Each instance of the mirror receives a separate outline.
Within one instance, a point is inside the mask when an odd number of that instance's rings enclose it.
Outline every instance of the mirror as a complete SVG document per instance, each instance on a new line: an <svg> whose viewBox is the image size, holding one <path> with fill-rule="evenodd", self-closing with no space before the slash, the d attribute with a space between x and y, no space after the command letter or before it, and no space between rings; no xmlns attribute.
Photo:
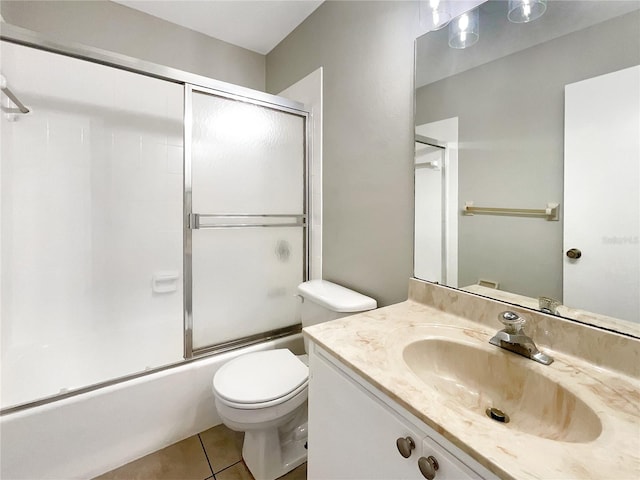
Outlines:
<svg viewBox="0 0 640 480"><path fill-rule="evenodd" d="M416 40L416 146L415 169L416 210L414 276L549 313L640 337L640 41L640 4L636 1L549 1L542 17L528 23L511 23L507 18L507 0L489 1L479 5L479 41L464 49L449 48L449 30L459 26L459 16L441 29L430 31ZM423 2L421 14L437 3L443 8L455 8L455 2Z"/></svg>

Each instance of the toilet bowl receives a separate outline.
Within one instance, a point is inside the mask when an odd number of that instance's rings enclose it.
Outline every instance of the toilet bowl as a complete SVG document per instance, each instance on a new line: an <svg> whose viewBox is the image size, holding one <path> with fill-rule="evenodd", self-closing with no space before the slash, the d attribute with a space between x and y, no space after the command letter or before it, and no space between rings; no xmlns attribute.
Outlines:
<svg viewBox="0 0 640 480"><path fill-rule="evenodd" d="M307 447L307 400L308 368L306 355L296 356L286 348L251 353L238 357L222 366L216 373L213 380L213 392L218 413L224 424L233 430L245 432L242 455L245 463L256 480L274 480L306 461ZM303 327L367 310L377 307L375 300L335 284L320 279L301 284L297 291L303 300L301 315Z"/></svg>
<svg viewBox="0 0 640 480"><path fill-rule="evenodd" d="M278 349L251 353L240 357L223 365L214 376L213 387L216 408L225 425L236 431L244 431L243 460L256 479L276 479L304 462L306 458L306 431L302 425L306 420L308 366L288 349Z"/></svg>

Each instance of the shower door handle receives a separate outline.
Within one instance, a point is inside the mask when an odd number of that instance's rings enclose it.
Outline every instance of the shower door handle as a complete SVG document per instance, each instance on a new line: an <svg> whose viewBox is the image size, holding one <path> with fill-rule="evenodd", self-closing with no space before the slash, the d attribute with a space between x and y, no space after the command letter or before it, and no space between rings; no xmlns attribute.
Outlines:
<svg viewBox="0 0 640 480"><path fill-rule="evenodd" d="M269 227L302 227L306 226L306 215L302 214L298 215L294 214L201 214L193 213L188 215L188 228L192 230L201 229L242 228Z"/></svg>

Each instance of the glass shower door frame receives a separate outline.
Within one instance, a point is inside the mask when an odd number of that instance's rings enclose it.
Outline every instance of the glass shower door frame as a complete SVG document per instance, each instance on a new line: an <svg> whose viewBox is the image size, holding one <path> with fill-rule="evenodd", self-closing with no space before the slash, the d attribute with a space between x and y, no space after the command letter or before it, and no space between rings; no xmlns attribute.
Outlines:
<svg viewBox="0 0 640 480"><path fill-rule="evenodd" d="M185 71L98 48L75 43L60 41L47 35L3 22L0 37L1 41L24 46L134 73L178 84L184 88L184 98L187 99L187 90L202 88L206 92L293 113L305 118L304 150L305 156L305 213L310 211L308 173L311 160L309 115L303 103ZM2 409L0 415L7 415L101 389L131 380L148 376L183 365L191 361L193 354L191 349L187 350L187 331L185 327L184 334L185 354L183 359L172 363L155 366L114 378L110 377L93 384L81 386L46 397ZM184 214L183 233L183 250L188 249L189 260L191 255L190 231L188 231L188 216ZM305 228L305 266L304 279L308 278L306 271L309 257L308 236ZM191 199L186 190L183 192L184 210ZM184 312L187 308L186 289L183 293ZM187 166L183 159L183 173L187 174ZM189 127L185 122L184 129L185 136ZM183 266L183 275L187 273L186 266ZM189 345L191 345L191 331L189 331ZM186 250L183 254L183 260L187 258ZM186 276L182 284L186 286ZM185 102L185 115L187 111Z"/></svg>
<svg viewBox="0 0 640 480"><path fill-rule="evenodd" d="M264 228L288 226L303 227L303 239L302 277L303 281L309 280L309 235L308 230L309 196L310 130L309 113L280 104L267 102L254 98L239 95L226 91L201 87L186 83L184 90L184 208L183 216L184 248L183 268L184 296L184 356L186 360L203 355L222 352L300 332L301 328L300 324L268 331L253 335L200 348L194 349L193 340L193 231L202 228L246 228L251 227ZM301 117L304 122L303 155L303 211L302 215L274 214L197 214L193 212L192 146L193 136L193 92L206 94L263 107ZM213 223L205 221L213 218ZM215 223L219 219L223 223Z"/></svg>

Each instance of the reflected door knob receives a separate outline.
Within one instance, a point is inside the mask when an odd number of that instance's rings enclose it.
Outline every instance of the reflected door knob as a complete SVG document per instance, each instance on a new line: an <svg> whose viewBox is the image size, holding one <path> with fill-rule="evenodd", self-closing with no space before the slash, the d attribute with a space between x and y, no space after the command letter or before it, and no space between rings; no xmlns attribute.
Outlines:
<svg viewBox="0 0 640 480"><path fill-rule="evenodd" d="M420 457L418 461L419 470L425 478L429 480L433 480L436 476L436 472L439 468L439 465L436 459L432 455L427 457Z"/></svg>
<svg viewBox="0 0 640 480"><path fill-rule="evenodd" d="M567 249L566 256L569 257L571 259L578 259L580 258L582 254L580 250L576 248L572 248L568 250Z"/></svg>
<svg viewBox="0 0 640 480"><path fill-rule="evenodd" d="M415 449L415 443L411 437L404 438L398 438L396 442L397 448L401 455L405 458L409 458L411 455L413 449Z"/></svg>

